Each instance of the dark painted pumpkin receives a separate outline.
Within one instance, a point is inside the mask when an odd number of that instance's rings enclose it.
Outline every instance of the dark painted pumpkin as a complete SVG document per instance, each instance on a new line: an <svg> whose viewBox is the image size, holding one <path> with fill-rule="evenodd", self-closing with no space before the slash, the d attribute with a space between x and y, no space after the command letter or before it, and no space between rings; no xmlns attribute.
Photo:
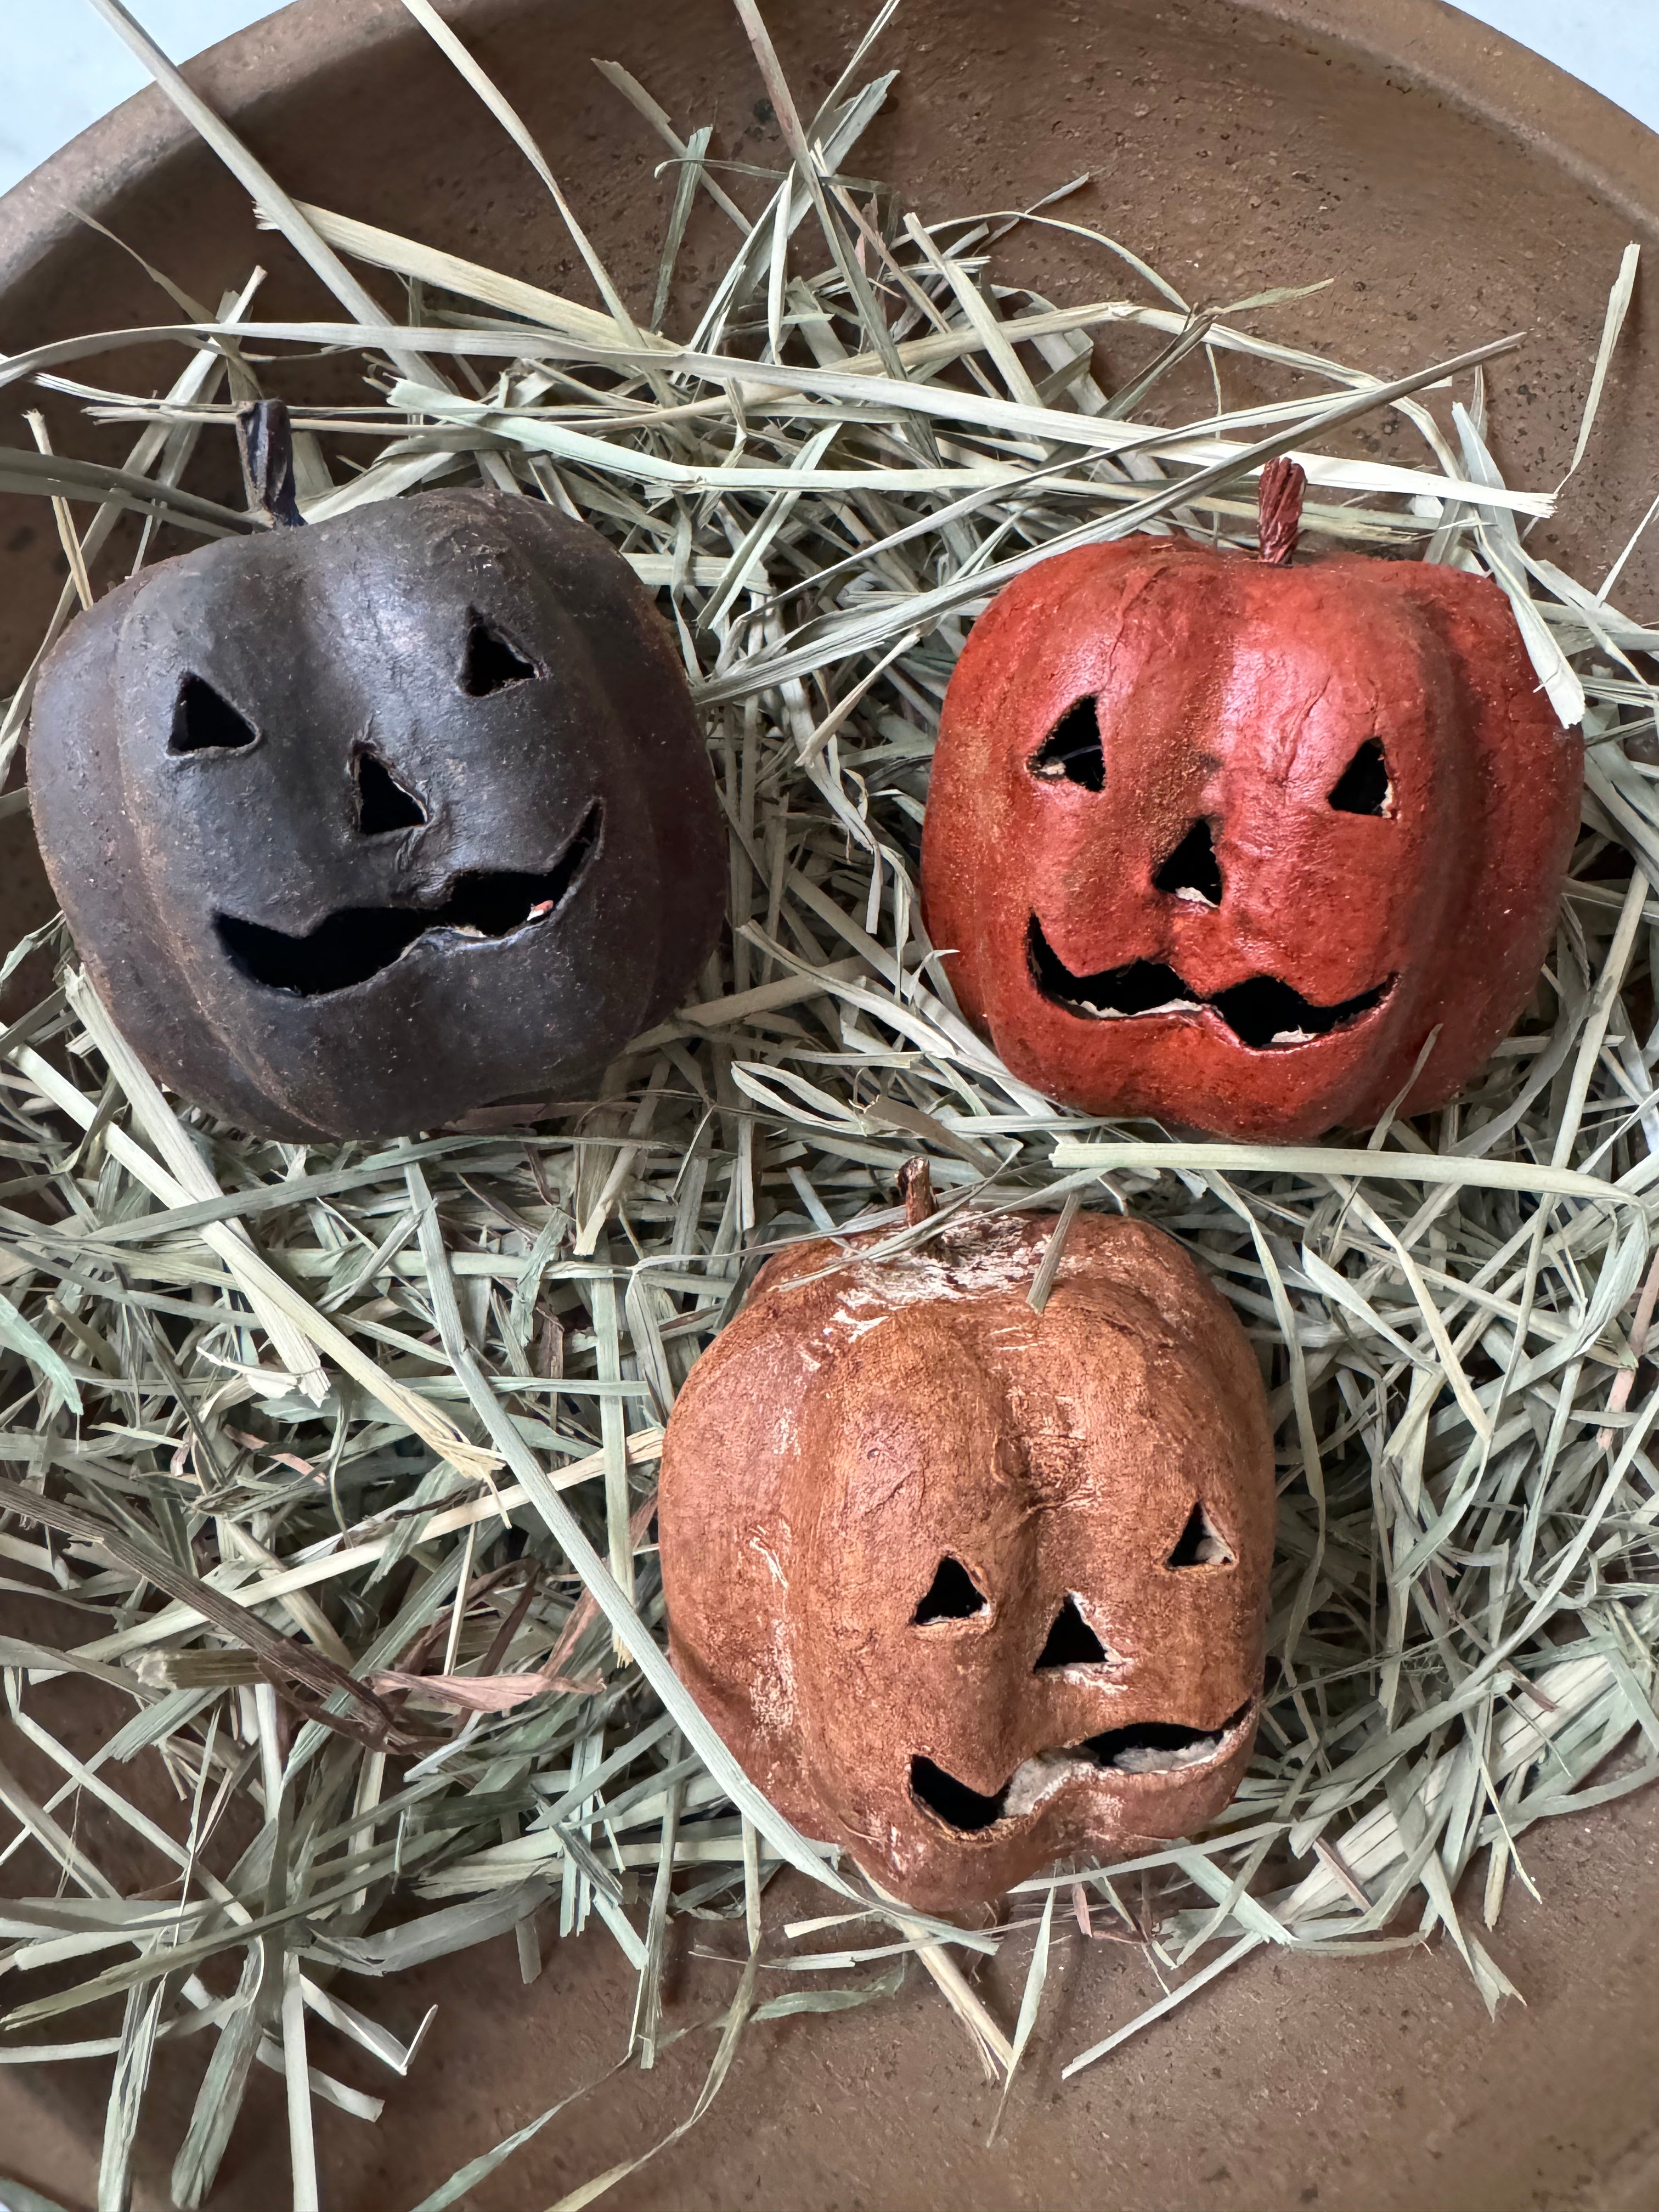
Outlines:
<svg viewBox="0 0 1659 2212"><path fill-rule="evenodd" d="M643 586L599 535L530 498L457 489L366 507L313 526L218 541L143 572L75 622L43 671L31 725L29 767L34 820L50 875L99 994L153 1073L246 1127L289 1138L380 1136L440 1125L498 1101L571 1094L634 1036L678 1005L713 945L723 902L724 844L711 775L678 657Z"/></svg>
<svg viewBox="0 0 1659 2212"><path fill-rule="evenodd" d="M945 701L924 832L921 886L927 926L964 1012L1017 1075L1056 1098L1095 1114L1153 1116L1232 1137L1291 1140L1376 1119L1410 1082L1407 1112L1441 1103L1479 1069L1526 1005L1545 956L1577 819L1583 750L1542 697L1505 598L1489 580L1438 565L1341 556L1290 567L1211 550L1187 538L1137 536L1057 556L1010 584L974 628Z"/></svg>
<svg viewBox="0 0 1659 2212"><path fill-rule="evenodd" d="M968 1220L910 1256L871 1258L876 1235L811 1243L768 1263L741 1312L694 1369L667 1425L659 1504L661 1557L674 1663L754 1780L809 1834L842 1844L892 1893L939 1911L988 1898L1057 1858L1135 1848L1193 1832L1224 1808L1245 1767L1255 1728L1274 1518L1271 1435L1257 1364L1231 1311L1171 1239L1132 1219L1078 1216L1043 1312L1028 1300L1054 1218Z"/></svg>

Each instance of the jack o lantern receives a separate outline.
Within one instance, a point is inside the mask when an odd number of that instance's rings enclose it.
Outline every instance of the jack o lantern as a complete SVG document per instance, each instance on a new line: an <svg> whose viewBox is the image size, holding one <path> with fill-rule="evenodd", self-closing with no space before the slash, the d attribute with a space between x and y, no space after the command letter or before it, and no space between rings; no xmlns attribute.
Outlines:
<svg viewBox="0 0 1659 2212"><path fill-rule="evenodd" d="M1225 1807L1244 1769L1255 1731L1274 1519L1272 1442L1259 1370L1233 1313L1171 1239L1132 1219L1078 1215L1042 1312L1029 1298L1054 1219L968 1218L903 1256L874 1258L875 1234L811 1242L768 1262L742 1310L693 1370L669 1419L658 1518L672 1653L683 1678L753 1779L806 1832L843 1846L895 1896L926 1910L948 1910L990 1898L1056 1858L1139 1847L1192 1832Z"/></svg>
<svg viewBox="0 0 1659 2212"><path fill-rule="evenodd" d="M249 1129L288 1138L381 1136L441 1125L496 1102L545 1097L590 1078L635 1035L677 1006L711 949L723 908L724 849L714 783L678 659L643 586L600 536L536 500L480 491L442 490L355 509L315 525L222 539L141 572L76 621L42 671L28 741L33 815L49 874L99 994L155 1074ZM272 520L295 522L281 415L264 409L246 443Z"/></svg>
<svg viewBox="0 0 1659 2212"><path fill-rule="evenodd" d="M1277 463L1263 473L1262 559L1146 534L1076 550L1036 566L1006 588L972 630L943 708L921 849L923 911L963 1012L1019 1078L1088 1113L1159 1118L1237 1138L1293 1140L1376 1119L1408 1085L1408 1114L1442 1103L1478 1070L1522 1010L1543 963L1577 824L1583 750L1542 698L1505 598L1486 578L1428 563L1337 556L1291 568L1302 471Z"/></svg>

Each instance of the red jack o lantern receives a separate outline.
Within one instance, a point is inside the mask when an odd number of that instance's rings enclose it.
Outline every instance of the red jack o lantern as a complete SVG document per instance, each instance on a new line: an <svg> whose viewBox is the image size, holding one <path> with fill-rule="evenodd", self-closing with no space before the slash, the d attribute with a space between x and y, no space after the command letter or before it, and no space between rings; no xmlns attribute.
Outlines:
<svg viewBox="0 0 1659 2212"><path fill-rule="evenodd" d="M1010 584L976 624L952 678L942 714L921 851L924 912L963 1011L1021 1079L1089 1113L1157 1117L1237 1138L1294 1140L1376 1119L1410 1082L1407 1113L1442 1103L1477 1071L1519 1015L1538 978L1577 825L1583 750L1542 698L1505 599L1489 580L1437 564L1338 556L1291 568L1302 471L1276 465L1263 475L1263 559L1212 550L1185 538L1137 536L1057 556Z"/></svg>
<svg viewBox="0 0 1659 2212"><path fill-rule="evenodd" d="M1138 1221L1079 1215L1043 1312L1028 1302L1054 1218L962 1221L919 1253L876 1260L873 1235L813 1242L769 1261L741 1312L694 1369L667 1425L659 1504L661 1561L675 1665L752 1778L805 1832L842 1845L895 1896L925 1909L947 1910L989 1898L1052 1861L1187 1835L1222 1811L1244 1770L1255 1729L1275 1510L1270 1426L1257 1364L1233 1313L1171 1239Z"/></svg>

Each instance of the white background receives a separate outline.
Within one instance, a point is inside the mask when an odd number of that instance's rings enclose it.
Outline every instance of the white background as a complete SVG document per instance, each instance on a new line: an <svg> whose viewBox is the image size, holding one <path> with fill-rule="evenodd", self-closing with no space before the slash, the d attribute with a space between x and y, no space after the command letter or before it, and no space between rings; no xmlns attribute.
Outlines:
<svg viewBox="0 0 1659 2212"><path fill-rule="evenodd" d="M0 0L0 191L4 191L87 125L139 88L145 77L139 66L86 0ZM1464 10L1534 48L1659 129L1659 0L1473 0ZM127 0L131 10L175 60L187 58L273 10L262 0Z"/></svg>

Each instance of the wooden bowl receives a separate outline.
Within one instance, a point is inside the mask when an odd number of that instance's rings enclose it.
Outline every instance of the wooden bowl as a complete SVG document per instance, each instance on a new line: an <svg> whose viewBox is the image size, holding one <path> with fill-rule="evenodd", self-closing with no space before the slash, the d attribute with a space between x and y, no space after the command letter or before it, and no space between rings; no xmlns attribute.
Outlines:
<svg viewBox="0 0 1659 2212"><path fill-rule="evenodd" d="M757 2204L1121 2208L1642 2206L1659 2197L1659 2140L1650 2132L1659 2016L1651 1997L1659 1881L1652 1804L1639 1798L1526 1839L1543 1907L1516 1895L1492 1943L1530 2001L1488 2026L1465 1972L1449 1951L1352 1960L1255 1959L1097 2069L1062 2088L1056 2064L1157 1996L1139 1952L1073 1936L1058 1944L1043 2030L994 2147L985 2146L994 2102L953 2021L919 1974L893 2002L753 2030L708 2120L605 2200L616 2207ZM1565 474L1617 259L1632 237L1659 249L1659 140L1593 93L1434 0L915 0L878 53L902 77L858 160L934 214L1023 204L1086 169L1095 179L1071 204L1206 301L1333 276L1332 288L1275 313L1273 331L1371 367L1401 369L1516 328L1528 340L1491 376L1499 453L1530 484ZM534 175L395 0L303 0L191 64L189 76L295 195L585 297L578 259ZM605 1933L559 1947L527 1990L507 1941L350 1995L399 2029L441 2008L413 2078L401 2086L320 2031L313 2060L391 2100L378 2130L318 2108L329 2212L393 2212L622 2056L632 1984ZM672 183L652 174L663 149L589 64L595 54L624 62L684 127L714 119L719 151L772 163L781 149L727 0L448 0L444 12L520 107L630 301L647 304ZM152 90L125 104L0 201L0 349L94 328L171 319L171 306L120 249L76 221L81 207L207 299L264 264L268 313L322 312L322 294L278 238L256 231L244 193ZM1595 582L1635 527L1659 478L1659 286L1641 284L1583 467L1532 544ZM475 2212L539 2205L659 2139L693 2102L712 2048L703 2034L673 2046L653 2075L617 2074L466 2198ZM71 2205L93 2197L107 2063L0 2068L0 2169ZM0 499L0 692L15 683L64 574L45 503ZM260 2073L214 2203L261 2212L288 2199L282 2086ZM819 91L872 10L830 0L772 0L768 18L795 82ZM135 2202L158 2205L208 2051L204 2041L161 2046ZM1068 301L1133 289L1128 271L1073 239L1030 231L1008 241L1001 271ZM51 910L23 816L0 822L0 942ZM712 2012L732 1988L730 1966L685 1957L672 1984L676 2023ZM701 207L690 235L683 313L729 249ZM63 443L118 461L127 433L88 431L48 398ZM1659 532L1626 571L1629 602L1650 601L1659 574ZM161 381L176 355L107 363L137 389ZM9 387L0 441L29 445L20 413L37 395ZM0 1724L0 1762L37 1782L26 1747ZM736 1951L730 1925L690 1923L700 1948ZM94 1692L60 1683L65 1726ZM1365 424L1358 450L1389 453L1389 431ZM66 1642L75 1618L43 1607Z"/></svg>

